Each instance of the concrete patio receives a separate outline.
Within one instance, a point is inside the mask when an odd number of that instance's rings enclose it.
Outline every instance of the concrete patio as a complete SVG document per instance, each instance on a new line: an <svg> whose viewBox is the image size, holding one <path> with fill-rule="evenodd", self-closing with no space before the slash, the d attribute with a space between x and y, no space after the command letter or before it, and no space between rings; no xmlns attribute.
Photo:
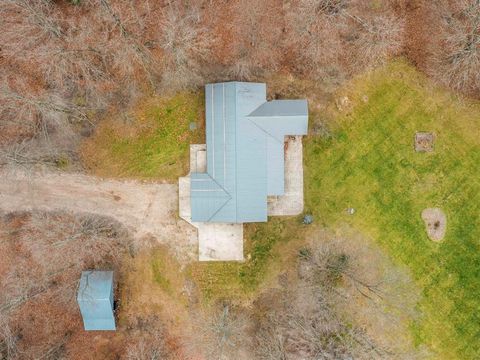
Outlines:
<svg viewBox="0 0 480 360"><path fill-rule="evenodd" d="M294 216L302 213L304 206L303 172L303 157L302 136L288 136L285 140L285 193L280 196L269 196L267 200L268 210L268 216Z"/></svg>

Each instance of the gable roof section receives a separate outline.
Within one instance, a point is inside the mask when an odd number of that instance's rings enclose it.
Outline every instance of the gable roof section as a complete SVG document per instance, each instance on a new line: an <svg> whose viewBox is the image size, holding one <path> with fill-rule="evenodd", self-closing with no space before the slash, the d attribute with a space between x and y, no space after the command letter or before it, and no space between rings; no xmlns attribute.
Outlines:
<svg viewBox="0 0 480 360"><path fill-rule="evenodd" d="M303 99L298 100L274 100L266 102L261 105L248 115L251 117L259 117L292 116L308 116L308 111L307 100Z"/></svg>
<svg viewBox="0 0 480 360"><path fill-rule="evenodd" d="M227 82L228 83L208 84L205 89L206 106L207 173L191 173L191 193L192 221L205 222L222 222L233 223L267 221L267 194L283 194L284 174L284 156L283 141L285 135L300 135L306 133L307 117L306 100L282 100L266 102L266 85L261 83Z"/></svg>
<svg viewBox="0 0 480 360"><path fill-rule="evenodd" d="M306 135L308 128L308 106L306 100L275 100L264 103L247 116L248 118L269 135L273 137L280 142L284 143L284 137L287 135Z"/></svg>
<svg viewBox="0 0 480 360"><path fill-rule="evenodd" d="M267 159L265 150L266 148L266 138L264 133L247 118L247 115L266 101L266 85L262 83L237 83L236 122L236 184L237 206L237 222L246 222L267 221L267 173L266 169Z"/></svg>
<svg viewBox="0 0 480 360"><path fill-rule="evenodd" d="M206 173L191 173L191 196L195 198L195 200L192 204L192 214L200 214L196 221L210 221L218 211L222 209L225 204L232 198L212 177Z"/></svg>

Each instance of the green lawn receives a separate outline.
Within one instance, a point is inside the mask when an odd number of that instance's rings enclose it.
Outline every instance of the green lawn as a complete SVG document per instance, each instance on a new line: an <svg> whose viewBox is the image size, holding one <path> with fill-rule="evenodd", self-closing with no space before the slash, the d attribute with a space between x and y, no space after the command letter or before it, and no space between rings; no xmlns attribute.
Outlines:
<svg viewBox="0 0 480 360"><path fill-rule="evenodd" d="M480 359L480 105L454 98L451 94L435 88L404 62L395 62L385 68L356 80L341 95L347 95L352 102L352 110L347 113L338 112L335 123L331 124L333 136L329 139L310 136L305 145L306 210L312 212L319 221L332 228L341 223L347 223L379 242L395 260L408 266L422 291L422 299L418 305L422 317L412 326L417 342L425 344L434 351L433 358L458 359ZM428 239L420 213L426 207L441 207L447 214L447 233L443 242L435 243ZM415 131L433 131L436 135L434 153L417 153L412 149ZM348 207L356 208L356 212L353 216L346 213Z"/></svg>
<svg viewBox="0 0 480 360"><path fill-rule="evenodd" d="M157 97L151 98L139 104L136 109L125 118L120 117L103 121L98 127L94 135L83 144L81 153L83 162L90 172L102 177L111 177L165 180L176 182L179 176L187 174L189 170L189 144L194 143L204 143L204 97L202 93L183 92L169 98ZM197 129L192 131L189 126L192 122L196 123Z"/></svg>

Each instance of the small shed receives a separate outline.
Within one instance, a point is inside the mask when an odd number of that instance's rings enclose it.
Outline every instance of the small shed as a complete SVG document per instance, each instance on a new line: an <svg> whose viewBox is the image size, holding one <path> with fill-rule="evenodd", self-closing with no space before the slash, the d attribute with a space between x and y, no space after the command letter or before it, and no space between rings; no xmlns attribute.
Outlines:
<svg viewBox="0 0 480 360"><path fill-rule="evenodd" d="M83 271L81 277L77 295L77 299L83 320L85 330L116 330L115 321L113 309L114 308L113 293L113 271Z"/></svg>

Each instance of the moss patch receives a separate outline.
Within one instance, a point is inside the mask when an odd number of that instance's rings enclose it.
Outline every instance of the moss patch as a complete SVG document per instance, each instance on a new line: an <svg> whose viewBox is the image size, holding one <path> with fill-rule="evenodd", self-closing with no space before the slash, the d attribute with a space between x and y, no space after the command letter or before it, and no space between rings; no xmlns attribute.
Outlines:
<svg viewBox="0 0 480 360"><path fill-rule="evenodd" d="M153 280L165 291L170 292L171 288L171 284L169 280L165 275L166 270L165 265L165 264L162 258L157 254L151 261L151 266L153 274Z"/></svg>

